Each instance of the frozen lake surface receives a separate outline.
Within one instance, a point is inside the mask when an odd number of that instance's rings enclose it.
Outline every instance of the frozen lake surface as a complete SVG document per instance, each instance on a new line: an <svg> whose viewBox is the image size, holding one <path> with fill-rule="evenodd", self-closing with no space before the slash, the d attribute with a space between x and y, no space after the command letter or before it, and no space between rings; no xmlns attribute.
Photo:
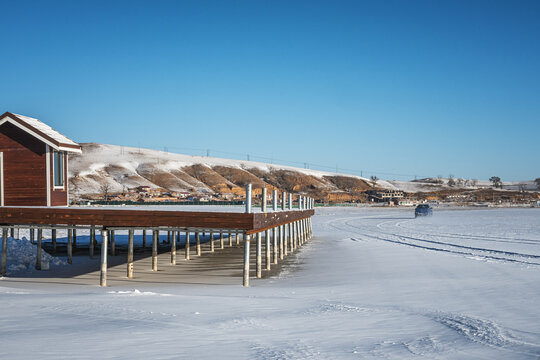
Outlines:
<svg viewBox="0 0 540 360"><path fill-rule="evenodd" d="M0 281L0 346L4 359L83 359L96 358L175 359L179 358L274 359L538 359L540 355L540 209L435 210L434 216L414 219L412 209L324 208L313 218L314 238L295 254L292 262L277 277L251 281L252 287L195 285L177 286L108 287L64 285L36 286L6 278Z"/></svg>

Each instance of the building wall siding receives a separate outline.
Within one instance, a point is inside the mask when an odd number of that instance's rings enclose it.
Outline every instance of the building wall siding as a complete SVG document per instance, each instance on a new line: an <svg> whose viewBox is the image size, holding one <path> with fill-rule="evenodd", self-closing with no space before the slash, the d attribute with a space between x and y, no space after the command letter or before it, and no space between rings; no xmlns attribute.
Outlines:
<svg viewBox="0 0 540 360"><path fill-rule="evenodd" d="M10 123L5 123L0 126L0 150L4 153L3 157L4 165L4 186L5 206L46 206L47 197L46 186L45 144Z"/></svg>

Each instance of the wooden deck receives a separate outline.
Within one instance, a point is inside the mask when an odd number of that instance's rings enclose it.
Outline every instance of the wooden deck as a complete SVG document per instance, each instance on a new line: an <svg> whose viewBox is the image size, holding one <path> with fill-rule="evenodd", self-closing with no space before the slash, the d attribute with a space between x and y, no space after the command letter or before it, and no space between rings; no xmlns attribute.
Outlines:
<svg viewBox="0 0 540 360"><path fill-rule="evenodd" d="M42 229L52 229L52 249L56 249L56 228L68 228L68 239L66 247L68 256L68 264L72 263L73 237L77 228L91 228L89 251L90 258L94 257L94 250L97 243L96 230L100 230L101 234L100 249L101 257L100 286L107 286L107 264L109 241L112 255L115 254L114 230L128 230L127 279L133 279L134 251L134 234L136 230L150 231L152 238L152 271L156 272L158 268L159 231L168 231L171 248L171 264L176 264L176 244L181 232L185 232L187 237L190 233L195 233L196 242L195 247L197 257L201 256L200 232L219 233L221 242L225 232L234 234L238 246L241 233L244 250L243 275L243 286L249 286L251 249L250 244L253 237L255 243L256 277L262 278L262 247L265 253L266 271L270 270L270 259L272 254L274 266L280 260L310 239L312 235L311 218L314 214L314 209L283 210L270 212L251 212L251 203L246 208L248 212L208 212L153 210L84 208L18 207L0 207L0 228L2 228L2 255L0 261L0 272L3 277L6 273L6 257L8 229L13 233L15 228L31 228L30 237L34 240L34 231L37 227L37 246L36 269L41 270ZM189 241L185 247L185 260L191 259ZM215 252L214 241L210 241L211 252ZM264 245L262 241L263 233L265 238Z"/></svg>
<svg viewBox="0 0 540 360"><path fill-rule="evenodd" d="M0 227L41 225L56 226L94 226L107 229L116 228L168 228L181 230L186 229L216 229L242 231L249 235L272 228L308 218L314 215L314 210L290 210L271 212L238 213L232 212L204 212L152 210L110 209L90 208L57 208L35 207L0 207Z"/></svg>

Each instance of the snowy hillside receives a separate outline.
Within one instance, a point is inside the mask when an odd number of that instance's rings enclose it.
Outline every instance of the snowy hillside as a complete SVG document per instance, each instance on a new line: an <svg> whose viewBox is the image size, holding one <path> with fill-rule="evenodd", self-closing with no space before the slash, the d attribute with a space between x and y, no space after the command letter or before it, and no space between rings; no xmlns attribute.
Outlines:
<svg viewBox="0 0 540 360"><path fill-rule="evenodd" d="M372 187L368 179L352 175L345 175L333 173L258 162L176 154L159 151L92 143L82 144L83 150L82 154L70 157L69 175L70 179L70 189L74 195L98 194L103 183L109 184L111 192L119 192L125 189L140 186L160 187L172 191L198 193L241 193L246 183L252 183L255 189L265 185L289 192L300 192L329 197L353 196ZM394 188L390 183L378 180L377 187Z"/></svg>
<svg viewBox="0 0 540 360"><path fill-rule="evenodd" d="M341 174L259 162L177 154L160 151L94 143L82 144L83 154L71 155L69 164L70 190L75 197L102 193L102 184L108 184L110 193L118 192L139 186L145 186L195 194L243 194L246 183L252 183L255 189L266 187L294 193L305 193L318 199L340 202L361 199L365 191L373 188L369 179L354 175ZM449 178L428 178L411 181L391 181L377 180L376 188L397 189L410 193L465 189L470 190L488 188L493 185L487 180L473 180L454 178L455 186L448 186ZM503 190L535 190L536 185L532 180L522 182L503 182L502 186Z"/></svg>

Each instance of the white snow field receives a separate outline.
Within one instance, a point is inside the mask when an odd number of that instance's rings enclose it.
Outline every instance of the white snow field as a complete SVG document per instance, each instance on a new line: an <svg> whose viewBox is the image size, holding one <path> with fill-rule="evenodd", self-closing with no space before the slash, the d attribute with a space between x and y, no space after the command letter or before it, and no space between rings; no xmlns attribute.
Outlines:
<svg viewBox="0 0 540 360"><path fill-rule="evenodd" d="M65 284L18 282L15 276L0 280L0 358L5 359L110 359L114 358L153 359L534 359L540 358L540 209L435 210L432 217L414 219L412 209L324 208L313 218L314 238L291 257L278 277L252 281L250 289L235 285L176 285L117 287L79 286Z"/></svg>

